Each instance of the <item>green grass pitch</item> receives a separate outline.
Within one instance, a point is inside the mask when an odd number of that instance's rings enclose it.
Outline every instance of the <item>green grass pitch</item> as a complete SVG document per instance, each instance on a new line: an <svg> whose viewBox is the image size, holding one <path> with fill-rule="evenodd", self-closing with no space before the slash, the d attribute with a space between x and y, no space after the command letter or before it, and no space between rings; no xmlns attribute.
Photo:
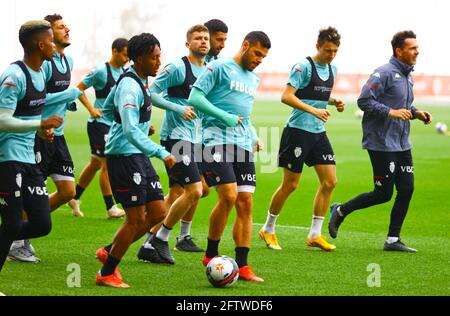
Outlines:
<svg viewBox="0 0 450 316"><path fill-rule="evenodd" d="M85 192L82 198L82 209L86 218L74 218L66 205L53 214L53 230L49 236L32 241L42 262L38 264L7 262L0 276L0 291L12 296L21 295L141 295L200 296L336 295L450 295L450 234L448 229L450 221L450 138L436 133L434 123L441 121L450 124L449 108L416 104L420 108L428 109L434 116L433 126L426 127L419 121L412 121L413 154L415 167L415 191L402 232L402 239L409 245L419 250L417 254L385 253L382 249L387 230L392 202L353 213L342 225L338 239L332 241L338 248L332 254L316 249L308 249L305 245L307 230L311 223L312 202L318 183L313 169L305 168L299 188L288 201L279 218L277 231L283 250L278 252L269 250L256 234L265 220L270 199L281 178L281 170L265 173L272 168L262 157L257 165L257 188L254 199L254 230L249 262L266 282L258 284L240 281L228 289L215 289L208 282L200 261L203 254L173 252L177 263L172 266L143 263L137 260L136 254L142 240L131 246L120 266L125 281L132 286L127 290L104 288L95 285L95 276L100 267L95 257L96 249L110 242L122 220L107 220L97 178ZM367 153L361 149L361 122L354 117L355 105L350 103L342 115L331 108L332 116L327 126L328 134L336 154L338 182L332 201L345 201L358 194L372 189L372 173ZM73 157L78 176L90 157L86 126L87 112L80 105L77 113L68 113L65 133ZM290 112L289 108L277 102L259 101L255 105L252 121L257 128L279 128L279 135L270 132L268 137L275 137L273 142L266 143L266 147L276 153L282 128ZM205 246L209 213L216 200L216 192L212 190L210 196L201 200L192 228L193 235L201 246ZM231 235L233 215L229 219L220 247L220 253L234 257L234 247ZM69 264L76 264L80 267L81 287L71 287L67 281L73 280ZM162 162L152 159L167 193L167 181ZM371 287L367 282L373 279L374 270L369 269L371 263L379 266L379 286ZM164 112L154 108L152 121L159 130ZM170 246L174 246L179 229L178 224L171 235ZM327 235L328 214L323 231ZM49 179L49 192L55 188ZM158 141L158 135L154 135L153 140Z"/></svg>

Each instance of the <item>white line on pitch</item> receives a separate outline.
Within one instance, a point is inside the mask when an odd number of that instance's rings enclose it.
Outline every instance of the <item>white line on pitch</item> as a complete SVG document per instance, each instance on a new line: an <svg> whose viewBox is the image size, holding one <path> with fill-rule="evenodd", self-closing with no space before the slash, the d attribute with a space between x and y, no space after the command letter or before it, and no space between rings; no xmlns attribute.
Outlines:
<svg viewBox="0 0 450 316"><path fill-rule="evenodd" d="M295 226L288 226L280 225L276 225L277 228L283 228L294 229L305 230L309 230L310 228L311 227ZM257 223L253 223L254 226L264 226L264 224Z"/></svg>

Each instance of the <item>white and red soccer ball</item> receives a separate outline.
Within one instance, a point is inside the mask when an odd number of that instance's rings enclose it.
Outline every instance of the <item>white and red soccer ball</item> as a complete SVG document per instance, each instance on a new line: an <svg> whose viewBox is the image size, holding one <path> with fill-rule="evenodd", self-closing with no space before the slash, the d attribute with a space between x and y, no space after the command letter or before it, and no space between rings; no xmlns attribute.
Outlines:
<svg viewBox="0 0 450 316"><path fill-rule="evenodd" d="M206 274L209 281L213 286L218 288L225 287L229 287L235 283L238 279L239 275L239 269L237 264L232 258L225 256L217 256L212 259L208 264L206 268Z"/></svg>

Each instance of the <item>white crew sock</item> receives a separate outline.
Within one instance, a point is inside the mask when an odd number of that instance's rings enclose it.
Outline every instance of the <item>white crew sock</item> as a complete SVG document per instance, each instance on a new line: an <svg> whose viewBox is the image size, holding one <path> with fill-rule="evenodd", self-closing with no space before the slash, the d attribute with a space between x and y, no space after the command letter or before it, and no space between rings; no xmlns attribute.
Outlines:
<svg viewBox="0 0 450 316"><path fill-rule="evenodd" d="M316 238L322 235L322 227L325 217L317 216L314 215L312 221L312 223L308 237L311 238Z"/></svg>
<svg viewBox="0 0 450 316"><path fill-rule="evenodd" d="M274 234L275 232L275 227L276 221L279 215L274 215L269 212L271 211L268 211L268 213L266 221L262 229L263 229L264 232L268 234Z"/></svg>
<svg viewBox="0 0 450 316"><path fill-rule="evenodd" d="M166 242L170 239L169 238L170 235L171 229L168 228L163 224L159 230L158 231L156 235L157 238L163 241L167 241Z"/></svg>
<svg viewBox="0 0 450 316"><path fill-rule="evenodd" d="M192 221L188 222L188 221L181 220L180 223L180 230L179 239L181 240L185 237L190 235L190 232Z"/></svg>
<svg viewBox="0 0 450 316"><path fill-rule="evenodd" d="M389 235L386 241L388 244L392 244L398 241L400 239L397 237L389 237Z"/></svg>

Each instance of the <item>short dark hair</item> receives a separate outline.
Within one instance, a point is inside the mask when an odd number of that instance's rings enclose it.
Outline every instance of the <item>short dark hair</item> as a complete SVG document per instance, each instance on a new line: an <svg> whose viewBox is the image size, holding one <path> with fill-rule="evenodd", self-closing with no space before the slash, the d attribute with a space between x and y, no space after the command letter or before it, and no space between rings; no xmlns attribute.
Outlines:
<svg viewBox="0 0 450 316"><path fill-rule="evenodd" d="M51 29L51 26L49 22L44 20L33 20L27 22L22 25L19 31L19 40L21 44L25 51L29 51L31 49L36 36Z"/></svg>
<svg viewBox="0 0 450 316"><path fill-rule="evenodd" d="M272 48L271 47L271 42L269 38L264 32L260 31L253 31L249 33L248 33L244 39L244 41L248 41L250 45L250 46L254 46L257 43L259 43L264 47L268 49Z"/></svg>
<svg viewBox="0 0 450 316"><path fill-rule="evenodd" d="M147 33L141 33L140 35L136 35L131 38L128 42L128 55L129 59L135 61L139 56L143 56L150 53L154 50L156 46L161 47L159 42L157 38L153 34Z"/></svg>
<svg viewBox="0 0 450 316"><path fill-rule="evenodd" d="M341 36L338 32L336 28L329 26L328 28L324 29L320 29L317 41L317 42L321 47L326 41L331 42L338 46L340 46L340 42Z"/></svg>
<svg viewBox="0 0 450 316"><path fill-rule="evenodd" d="M188 41L189 41L191 37L194 32L209 32L209 29L204 25L198 24L200 25L195 25L189 28L186 34L186 37Z"/></svg>
<svg viewBox="0 0 450 316"><path fill-rule="evenodd" d="M118 38L114 40L112 44L112 50L115 49L119 52L121 52L124 48L128 46L128 40L124 38Z"/></svg>
<svg viewBox="0 0 450 316"><path fill-rule="evenodd" d="M403 31L397 32L394 36L391 41L393 51L393 55L396 56L396 51L395 53L396 48L400 48L403 49L405 44L405 40L409 38L416 38L416 34L412 31L410 30L406 30L408 31Z"/></svg>
<svg viewBox="0 0 450 316"><path fill-rule="evenodd" d="M44 20L48 21L49 22L53 25L54 22L58 21L63 19L61 15L56 13L54 14L45 16Z"/></svg>
<svg viewBox="0 0 450 316"><path fill-rule="evenodd" d="M211 35L214 34L218 32L228 33L228 28L226 24L222 21L218 19L212 19L204 23L204 24L208 29Z"/></svg>

